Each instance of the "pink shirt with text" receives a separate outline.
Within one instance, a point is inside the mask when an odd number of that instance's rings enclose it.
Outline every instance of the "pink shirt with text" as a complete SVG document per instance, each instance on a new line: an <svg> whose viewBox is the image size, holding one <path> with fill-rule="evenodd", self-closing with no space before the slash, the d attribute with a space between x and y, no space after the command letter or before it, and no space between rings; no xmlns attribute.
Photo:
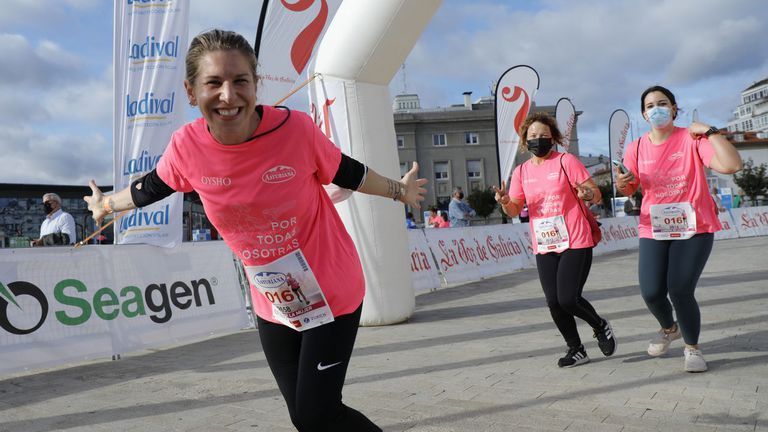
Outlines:
<svg viewBox="0 0 768 432"><path fill-rule="evenodd" d="M696 233L713 233L722 229L714 202L708 190L705 168L709 166L715 151L707 138L693 139L686 128L676 127L671 135L661 145L654 145L645 133L640 139L640 150L638 155L638 140L628 145L623 161L625 166L639 177L643 197L642 201L639 228L639 238L653 238L650 220L650 207L656 204L689 202L696 213Z"/></svg>
<svg viewBox="0 0 768 432"><path fill-rule="evenodd" d="M231 249L247 265L264 265L299 249L303 252L335 316L354 312L361 304L364 293L364 280L360 260L354 245L323 186L330 183L337 171L342 153L315 125L308 116L303 113L264 106L262 119L255 133L257 137L238 145L221 145L209 132L204 118L200 118L176 131L158 164L157 171L162 180L175 190L185 192L196 191L200 196L207 216ZM271 303L251 285L255 313L262 318L274 322Z"/></svg>
<svg viewBox="0 0 768 432"><path fill-rule="evenodd" d="M515 169L510 180L509 195L511 199L523 200L527 205L531 221L540 218L556 216L563 214L569 235L571 249L589 248L594 246L590 226L581 208L582 204L572 188L590 179L589 174L582 163L575 156L552 151L541 165L533 164L532 159L527 161ZM548 252L538 250L537 241L532 241L535 254ZM532 222L529 226L532 239L536 239ZM560 162L562 156L562 169ZM568 177L563 172L564 168Z"/></svg>

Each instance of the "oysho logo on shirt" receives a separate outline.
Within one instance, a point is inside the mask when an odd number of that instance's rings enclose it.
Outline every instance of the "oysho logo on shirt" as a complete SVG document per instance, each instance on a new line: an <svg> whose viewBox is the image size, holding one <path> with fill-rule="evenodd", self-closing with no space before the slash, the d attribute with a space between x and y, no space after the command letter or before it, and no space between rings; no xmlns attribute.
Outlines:
<svg viewBox="0 0 768 432"><path fill-rule="evenodd" d="M669 156L668 159L670 161L674 161L678 160L682 158L684 154L682 151L678 151Z"/></svg>
<svg viewBox="0 0 768 432"><path fill-rule="evenodd" d="M266 183L280 183L290 181L296 174L296 170L293 168L288 166L278 165L266 171L262 176L262 180Z"/></svg>
<svg viewBox="0 0 768 432"><path fill-rule="evenodd" d="M219 186L230 186L232 182L229 177L215 177L201 176L201 183L206 185Z"/></svg>

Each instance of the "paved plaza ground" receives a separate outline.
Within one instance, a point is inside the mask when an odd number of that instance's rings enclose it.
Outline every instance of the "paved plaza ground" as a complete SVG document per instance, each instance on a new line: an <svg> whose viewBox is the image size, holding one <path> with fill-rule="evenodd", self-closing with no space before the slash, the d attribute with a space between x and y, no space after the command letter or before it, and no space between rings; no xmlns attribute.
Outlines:
<svg viewBox="0 0 768 432"><path fill-rule="evenodd" d="M409 322L392 326L361 328L343 394L345 403L362 411L387 431L429 432L536 431L600 432L605 431L768 431L768 238L717 241L696 293L702 310L701 345L710 370L700 375L683 372L682 341L676 341L667 356L651 359L645 352L649 340L658 327L642 301L637 282L637 250L596 257L584 294L602 314L612 321L619 343L616 355L602 358L589 327L580 321L580 330L592 362L572 369L559 369L555 362L566 350L545 306L535 268L419 296L416 311ZM292 432L283 400L268 369L255 330L248 330L188 345L124 356L121 361L104 361L0 378L0 432L75 431L259 431Z"/></svg>

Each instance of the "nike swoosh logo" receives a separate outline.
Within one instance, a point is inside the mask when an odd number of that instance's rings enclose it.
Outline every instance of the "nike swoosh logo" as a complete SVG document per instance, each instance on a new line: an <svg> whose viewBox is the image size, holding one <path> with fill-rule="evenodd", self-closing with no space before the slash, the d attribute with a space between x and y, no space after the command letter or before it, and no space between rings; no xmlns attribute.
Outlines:
<svg viewBox="0 0 768 432"><path fill-rule="evenodd" d="M338 362L327 365L323 365L322 362L319 362L317 366L318 371L322 371L335 366L341 364L341 362Z"/></svg>

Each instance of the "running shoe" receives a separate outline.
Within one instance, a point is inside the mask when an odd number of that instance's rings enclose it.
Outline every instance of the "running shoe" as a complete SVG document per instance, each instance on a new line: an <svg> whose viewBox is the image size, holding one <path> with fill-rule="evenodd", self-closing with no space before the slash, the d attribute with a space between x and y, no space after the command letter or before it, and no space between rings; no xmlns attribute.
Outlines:
<svg viewBox="0 0 768 432"><path fill-rule="evenodd" d="M647 351L649 355L656 357L663 355L668 351L671 342L680 338L681 334L679 326L675 322L675 331L668 333L662 328L651 341Z"/></svg>
<svg viewBox="0 0 768 432"><path fill-rule="evenodd" d="M604 356L609 356L613 355L616 349L617 345L616 339L610 323L608 320L603 319L603 323L600 329L594 329L593 337L597 339L599 347Z"/></svg>
<svg viewBox="0 0 768 432"><path fill-rule="evenodd" d="M558 360L558 366L562 368L565 367L572 367L589 362L590 361L588 355L587 355L583 345L576 347L569 347L566 355Z"/></svg>
<svg viewBox="0 0 768 432"><path fill-rule="evenodd" d="M705 372L708 368L706 362L703 357L701 350L687 347L684 350L684 359L685 357L684 367L685 371L690 372Z"/></svg>

